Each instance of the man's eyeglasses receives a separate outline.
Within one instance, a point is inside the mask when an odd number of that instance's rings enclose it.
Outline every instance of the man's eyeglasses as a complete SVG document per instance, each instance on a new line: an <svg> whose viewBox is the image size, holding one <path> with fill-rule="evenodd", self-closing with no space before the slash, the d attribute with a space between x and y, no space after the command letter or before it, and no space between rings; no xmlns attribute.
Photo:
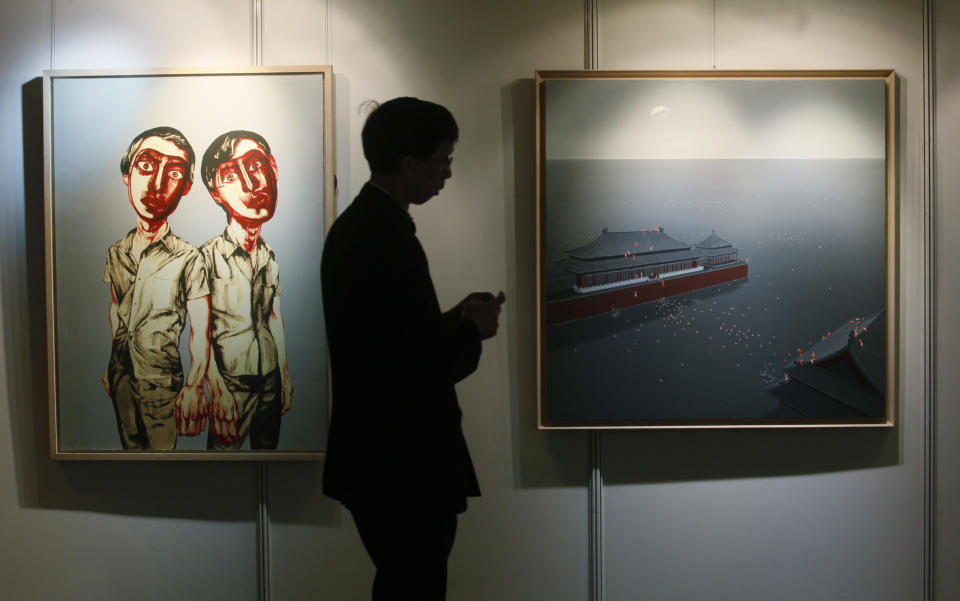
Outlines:
<svg viewBox="0 0 960 601"><path fill-rule="evenodd" d="M452 164L453 160L453 156L448 156L441 159L432 157L428 157L424 160L428 161L433 162L441 166L446 168L450 168Z"/></svg>

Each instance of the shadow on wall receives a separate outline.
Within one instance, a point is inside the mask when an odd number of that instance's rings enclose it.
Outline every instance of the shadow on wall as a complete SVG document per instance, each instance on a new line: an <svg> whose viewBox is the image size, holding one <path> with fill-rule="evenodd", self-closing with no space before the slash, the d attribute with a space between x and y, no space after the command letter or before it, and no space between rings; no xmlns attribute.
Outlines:
<svg viewBox="0 0 960 601"><path fill-rule="evenodd" d="M669 482L776 477L858 470L896 465L900 462L899 429L840 429L692 430L619 431L604 434L603 457L604 482L610 484Z"/></svg>
<svg viewBox="0 0 960 601"><path fill-rule="evenodd" d="M901 427L873 429L827 428L818 429L632 430L602 432L603 481L619 484L786 476L855 470L896 465L901 461ZM515 310L509 313L509 367L514 448L515 485L519 488L586 486L590 473L589 434L582 431L537 431L537 347L539 335L536 319L536 209L538 201L536 197L535 80L521 79L501 88L506 199L515 198L510 227L507 271L509 280L515 287L511 294ZM902 406L898 411L902 423Z"/></svg>
<svg viewBox="0 0 960 601"><path fill-rule="evenodd" d="M44 243L42 79L38 78L22 85L24 184L24 225L23 247L15 255L26 257L22 269L5 269L3 283L6 364L12 443L20 504L25 507L188 519L239 521L255 521L257 508L257 467L251 464L204 462L56 462L49 458L47 359L46 354L46 309Z"/></svg>
<svg viewBox="0 0 960 601"><path fill-rule="evenodd" d="M507 281L514 289L506 291L512 306L507 316L509 390L511 394L511 418L513 437L514 484L516 488L584 487L590 479L589 434L580 431L550 432L537 430L537 355L538 333L537 323L536 230L536 194L535 83L533 79L519 79L501 88L501 95L505 210L508 249L505 254ZM512 210L509 204L512 198L514 203Z"/></svg>
<svg viewBox="0 0 960 601"><path fill-rule="evenodd" d="M269 502L271 522L314 526L330 528L337 528L343 525L344 519L350 521L349 513L336 501L323 495L322 486L323 462L301 463L278 463L269 465Z"/></svg>

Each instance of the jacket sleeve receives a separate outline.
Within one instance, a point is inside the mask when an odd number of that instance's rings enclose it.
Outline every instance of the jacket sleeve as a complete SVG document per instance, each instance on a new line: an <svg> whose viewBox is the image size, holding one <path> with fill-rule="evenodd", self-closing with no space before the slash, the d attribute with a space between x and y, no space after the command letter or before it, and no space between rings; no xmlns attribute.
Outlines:
<svg viewBox="0 0 960 601"><path fill-rule="evenodd" d="M444 319L439 307L423 251L413 234L371 224L368 219L363 230L358 227L342 232L324 254L324 296L335 372L353 396L360 396L367 407L400 423L432 413L458 412L455 408L446 407L450 387L474 371L478 365L481 348L479 333L473 323L462 319Z"/></svg>
<svg viewBox="0 0 960 601"><path fill-rule="evenodd" d="M455 384L468 376L477 369L482 349L481 340L478 328L473 322L450 312L442 314L443 334L443 344L445 351L446 362L445 369L449 384Z"/></svg>

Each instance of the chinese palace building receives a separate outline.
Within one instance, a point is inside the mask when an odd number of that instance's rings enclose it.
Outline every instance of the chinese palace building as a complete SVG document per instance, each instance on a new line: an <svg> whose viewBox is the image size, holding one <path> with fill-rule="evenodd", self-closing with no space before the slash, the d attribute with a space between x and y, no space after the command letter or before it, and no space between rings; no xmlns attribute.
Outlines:
<svg viewBox="0 0 960 601"><path fill-rule="evenodd" d="M654 230L611 232L604 228L600 236L583 246L566 251L567 258L557 261L556 266L574 275L573 296L547 303L547 326L609 311L746 277L748 265L739 258L739 250L713 232L699 244L692 246L672 238L658 225Z"/></svg>

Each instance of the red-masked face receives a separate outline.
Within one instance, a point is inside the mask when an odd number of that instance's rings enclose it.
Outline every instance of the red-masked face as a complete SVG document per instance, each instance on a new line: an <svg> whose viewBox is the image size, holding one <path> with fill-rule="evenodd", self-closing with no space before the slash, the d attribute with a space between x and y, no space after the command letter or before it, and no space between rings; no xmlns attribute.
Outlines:
<svg viewBox="0 0 960 601"><path fill-rule="evenodd" d="M275 159L266 153L260 145L250 139L242 139L237 142L230 159L220 164L217 169L213 194L214 200L227 209L232 218L243 223L258 224L269 220L276 210L277 196L277 165Z"/></svg>
<svg viewBox="0 0 960 601"><path fill-rule="evenodd" d="M141 142L132 160L127 174L122 175L124 183L128 188L128 199L139 217L147 221L153 222L165 220L176 208L182 196L188 193L191 185L188 179L189 167L185 150L181 149L174 143L152 135Z"/></svg>

